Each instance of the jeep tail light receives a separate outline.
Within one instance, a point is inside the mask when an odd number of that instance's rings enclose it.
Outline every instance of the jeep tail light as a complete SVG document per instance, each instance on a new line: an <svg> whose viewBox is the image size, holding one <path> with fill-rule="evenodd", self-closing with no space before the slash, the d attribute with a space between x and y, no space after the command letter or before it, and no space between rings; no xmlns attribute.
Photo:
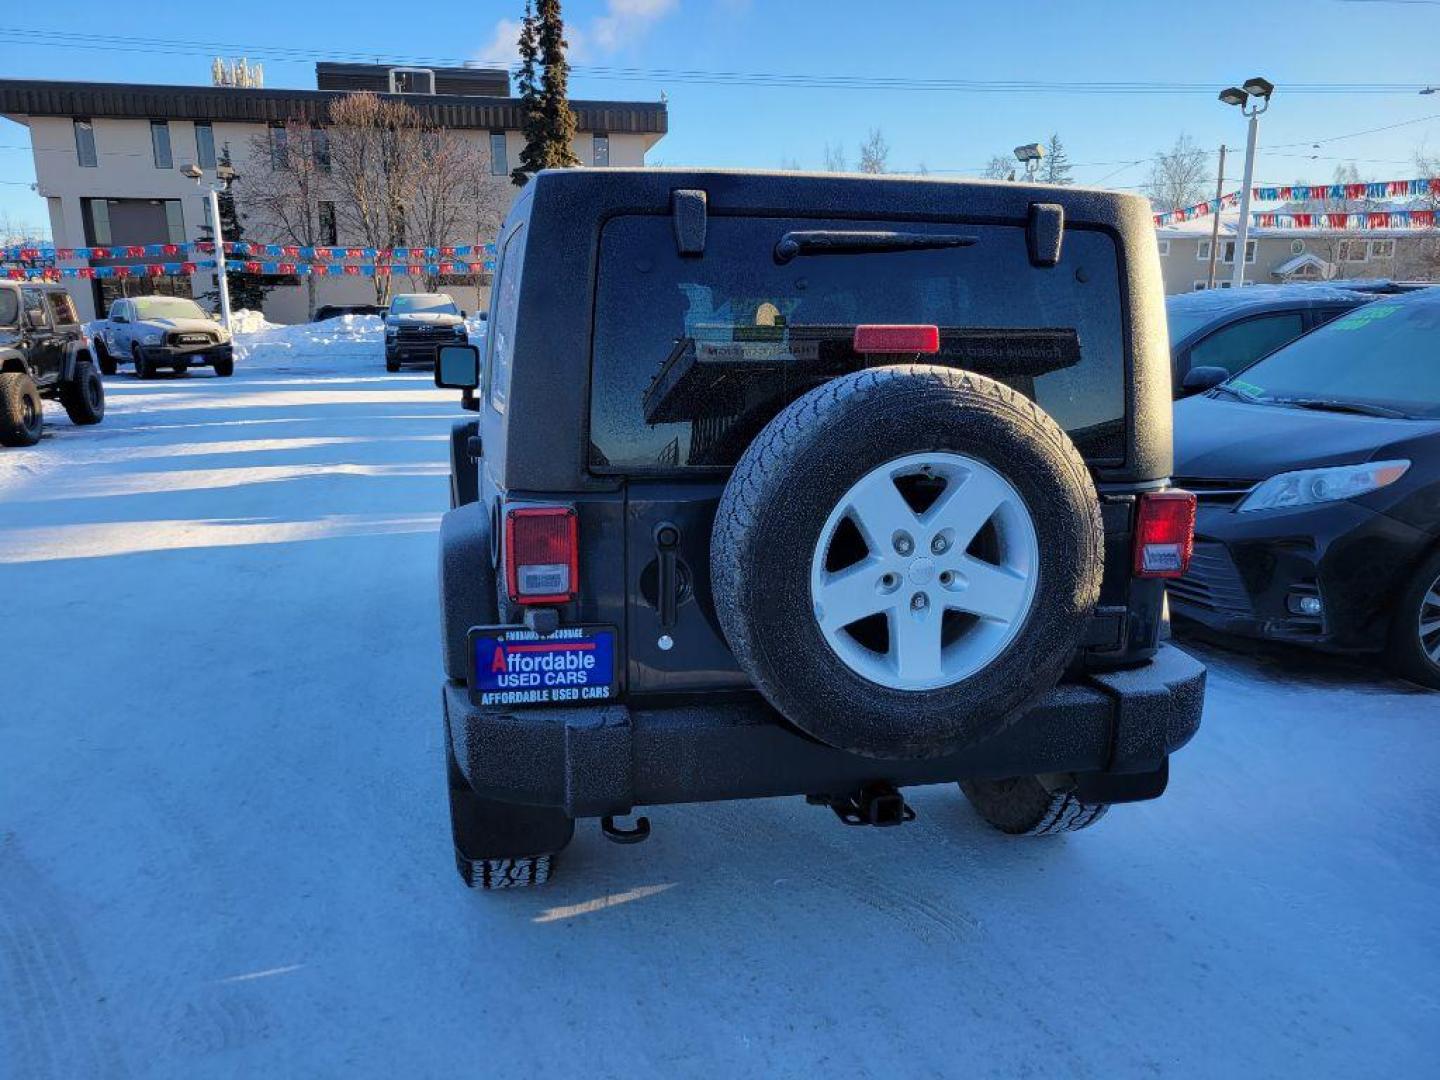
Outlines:
<svg viewBox="0 0 1440 1080"><path fill-rule="evenodd" d="M1193 548L1196 513L1196 495L1182 490L1162 491L1140 495L1136 527L1134 570L1135 576L1145 578L1179 578L1187 572Z"/></svg>
<svg viewBox="0 0 1440 1080"><path fill-rule="evenodd" d="M939 328L935 325L871 324L856 325L853 337L853 352L864 354L933 354L939 351Z"/></svg>
<svg viewBox="0 0 1440 1080"><path fill-rule="evenodd" d="M504 528L505 546L504 552L508 590L511 601L523 604L554 604L568 602L578 594L578 527L576 511L568 507L518 507L507 509Z"/></svg>

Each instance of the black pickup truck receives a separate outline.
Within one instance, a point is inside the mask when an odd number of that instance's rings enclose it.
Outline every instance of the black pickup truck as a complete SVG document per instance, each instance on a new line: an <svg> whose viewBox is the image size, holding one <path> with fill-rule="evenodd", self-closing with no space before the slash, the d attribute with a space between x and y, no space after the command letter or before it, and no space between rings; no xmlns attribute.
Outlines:
<svg viewBox="0 0 1440 1080"><path fill-rule="evenodd" d="M1184 572L1192 543L1194 497L1171 487L1171 384L1159 271L1148 204L1132 195L1022 184L679 170L542 171L521 194L502 228L486 345L440 347L436 383L461 390L478 419L456 425L451 442L452 505L441 530L440 575L447 764L456 862L468 885L540 884L580 818L596 817L611 840L643 840L649 822L615 820L644 805L801 794L851 825L895 825L913 818L904 787L955 781L985 821L1010 834L1049 834L1091 826L1110 805L1160 796L1171 757L1198 730L1205 669L1162 639L1164 580Z"/></svg>

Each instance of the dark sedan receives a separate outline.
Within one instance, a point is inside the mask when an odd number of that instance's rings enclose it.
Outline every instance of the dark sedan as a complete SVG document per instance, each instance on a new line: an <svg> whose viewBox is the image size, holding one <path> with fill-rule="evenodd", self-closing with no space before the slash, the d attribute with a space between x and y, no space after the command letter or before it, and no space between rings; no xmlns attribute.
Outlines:
<svg viewBox="0 0 1440 1080"><path fill-rule="evenodd" d="M1175 410L1175 481L1199 496L1195 551L1190 572L1170 590L1172 613L1224 631L1345 651L1381 653L1402 675L1440 689L1440 294L1428 291L1376 300L1287 345L1210 392L1178 403Z"/></svg>
<svg viewBox="0 0 1440 1080"><path fill-rule="evenodd" d="M1166 302L1176 398L1214 386L1280 346L1362 304L1376 299L1375 293L1322 284L1253 285L1238 289L1213 289L1170 296Z"/></svg>

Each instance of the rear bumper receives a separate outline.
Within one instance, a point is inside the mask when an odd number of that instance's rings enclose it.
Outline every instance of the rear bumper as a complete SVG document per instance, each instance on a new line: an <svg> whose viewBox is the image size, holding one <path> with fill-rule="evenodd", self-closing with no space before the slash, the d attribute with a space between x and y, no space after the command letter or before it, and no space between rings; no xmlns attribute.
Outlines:
<svg viewBox="0 0 1440 1080"><path fill-rule="evenodd" d="M1151 662L1127 671L1090 675L1055 687L1037 707L997 736L961 754L922 761L888 761L866 758L827 747L796 731L761 701L635 709L622 704L570 709L495 710L472 706L463 683L449 682L442 693L456 760L478 794L499 801L560 808L571 818L627 813L635 806L805 794L844 794L872 781L885 780L899 786L1048 773L1132 775L1157 772L1197 731L1203 705L1205 668L1174 646L1162 646Z"/></svg>

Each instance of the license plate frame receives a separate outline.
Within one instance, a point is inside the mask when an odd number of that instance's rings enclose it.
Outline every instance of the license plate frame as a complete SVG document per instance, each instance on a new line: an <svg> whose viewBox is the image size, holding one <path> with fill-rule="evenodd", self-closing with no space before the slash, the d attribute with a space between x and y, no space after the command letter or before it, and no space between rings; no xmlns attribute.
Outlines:
<svg viewBox="0 0 1440 1080"><path fill-rule="evenodd" d="M467 686L471 702L478 706L511 708L551 705L569 706L604 703L618 697L619 647L617 627L607 624L578 624L559 627L553 634L542 636L524 626L506 625L476 626L467 631Z"/></svg>

